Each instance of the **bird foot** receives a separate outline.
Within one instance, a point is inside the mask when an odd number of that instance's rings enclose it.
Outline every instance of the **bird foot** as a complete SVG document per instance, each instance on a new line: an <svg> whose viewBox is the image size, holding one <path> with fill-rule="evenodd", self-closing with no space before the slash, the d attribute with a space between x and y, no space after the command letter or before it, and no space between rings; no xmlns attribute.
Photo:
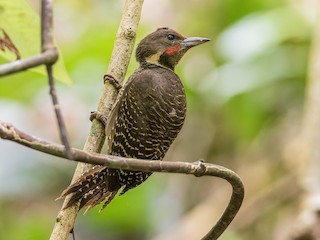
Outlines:
<svg viewBox="0 0 320 240"><path fill-rule="evenodd" d="M122 86L117 79L113 76L109 74L105 74L104 77L104 83L108 82L112 85L113 85L116 90L119 91L122 87Z"/></svg>
<svg viewBox="0 0 320 240"><path fill-rule="evenodd" d="M107 117L102 113L98 111L92 111L90 115L90 121L93 121L95 119L99 120L105 127L107 124Z"/></svg>

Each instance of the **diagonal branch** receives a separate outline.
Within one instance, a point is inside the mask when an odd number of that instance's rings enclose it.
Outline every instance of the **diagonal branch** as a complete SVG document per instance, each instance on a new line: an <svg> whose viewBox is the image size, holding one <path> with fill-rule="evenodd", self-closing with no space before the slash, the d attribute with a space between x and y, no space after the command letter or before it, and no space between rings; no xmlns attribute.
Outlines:
<svg viewBox="0 0 320 240"><path fill-rule="evenodd" d="M9 63L1 64L0 67L0 77L15 73L16 73L44 64L51 64L57 61L58 57L58 51L55 49L49 49L40 54L30 57L24 59L20 59Z"/></svg>
<svg viewBox="0 0 320 240"><path fill-rule="evenodd" d="M302 120L301 133L299 141L301 143L300 147L297 151L299 154L299 162L295 161L299 168L299 182L303 188L303 195L300 200L301 209L295 223L295 227L291 229L288 239L298 240L299 239L320 239L320 200L320 177L319 173L320 167L320 135L319 131L320 119L320 110L319 106L320 102L320 12L318 7L315 11L317 18L314 24L314 30L309 56L309 65L304 105L304 111ZM297 159L295 154L292 158Z"/></svg>
<svg viewBox="0 0 320 240"><path fill-rule="evenodd" d="M107 73L113 76L121 82L123 82L133 49L137 30L142 8L143 0L126 0L120 25L118 29L117 35L110 63ZM70 196L67 196L61 209L57 216L55 225L50 240L62 240L67 239L69 233L72 229L79 209L76 205L66 209L63 209ZM92 126L83 149L89 152L100 152L105 140L104 126L98 120L93 120ZM115 100L117 95L117 91L107 80L101 94L97 110L107 116L108 116ZM91 168L93 165L83 164L79 163L75 171L72 182L76 179L84 172Z"/></svg>
<svg viewBox="0 0 320 240"><path fill-rule="evenodd" d="M233 189L231 198L227 208L217 223L202 239L205 240L210 240L217 239L223 233L234 218L241 206L244 196L244 188L240 177L232 171L224 167L217 165L205 163L198 161L192 163L184 162L174 162L136 159L130 158L126 158L87 152L83 150L72 148L72 156L74 161L100 165L110 168L150 172L159 172L176 173L191 174L198 177L205 176L212 176L222 178L229 182ZM36 138L25 133L19 130L10 124L0 121L0 138L10 140L18 143L30 148L46 153L60 157L67 158L66 154L64 150L64 146Z"/></svg>

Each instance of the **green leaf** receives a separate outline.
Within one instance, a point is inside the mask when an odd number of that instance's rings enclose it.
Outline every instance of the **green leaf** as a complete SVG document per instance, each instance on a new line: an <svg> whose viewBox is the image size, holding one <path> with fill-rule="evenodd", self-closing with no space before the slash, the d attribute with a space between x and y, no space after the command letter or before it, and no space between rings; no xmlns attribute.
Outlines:
<svg viewBox="0 0 320 240"><path fill-rule="evenodd" d="M0 0L0 28L4 29L9 36L15 46L19 50L22 59L35 55L39 54L41 51L40 20L39 15L31 7L26 0ZM65 68L63 59L60 53L59 59L54 66L54 75L56 79L64 83L69 84L72 82ZM0 62L10 62L16 59L15 55L9 51L0 51ZM35 68L32 68L29 70L43 75L47 75L44 66L40 66Z"/></svg>

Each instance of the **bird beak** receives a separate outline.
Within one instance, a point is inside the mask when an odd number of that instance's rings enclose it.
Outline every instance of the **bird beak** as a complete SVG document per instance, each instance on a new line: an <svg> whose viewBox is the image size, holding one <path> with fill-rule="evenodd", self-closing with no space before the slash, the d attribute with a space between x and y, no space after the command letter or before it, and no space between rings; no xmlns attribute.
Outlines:
<svg viewBox="0 0 320 240"><path fill-rule="evenodd" d="M207 38L197 37L190 37L185 39L180 42L181 47L186 48L190 48L204 43L209 41L211 40Z"/></svg>

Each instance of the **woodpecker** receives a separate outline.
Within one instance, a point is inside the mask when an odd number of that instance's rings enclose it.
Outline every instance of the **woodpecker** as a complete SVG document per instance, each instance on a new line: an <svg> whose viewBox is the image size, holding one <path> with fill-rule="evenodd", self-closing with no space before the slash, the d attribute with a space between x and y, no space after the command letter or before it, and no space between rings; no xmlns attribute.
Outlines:
<svg viewBox="0 0 320 240"><path fill-rule="evenodd" d="M111 155L141 159L162 160L170 146L182 128L186 113L186 98L184 88L180 79L174 71L175 66L187 51L193 47L209 41L207 38L195 37L186 38L170 28L160 28L146 36L138 45L136 52L136 59L141 66L130 76L126 84L119 91L118 97L109 117L104 117L96 113L92 114L104 123L106 132L108 151ZM100 166L94 166L66 189L59 198L72 194L70 199L65 209L80 201L80 208L84 207L88 210L105 200L101 210L107 206L117 193L121 195L145 181L152 174L149 172L133 171L117 169L112 169ZM120 89L118 81L110 75L106 75L104 80L109 80Z"/></svg>

